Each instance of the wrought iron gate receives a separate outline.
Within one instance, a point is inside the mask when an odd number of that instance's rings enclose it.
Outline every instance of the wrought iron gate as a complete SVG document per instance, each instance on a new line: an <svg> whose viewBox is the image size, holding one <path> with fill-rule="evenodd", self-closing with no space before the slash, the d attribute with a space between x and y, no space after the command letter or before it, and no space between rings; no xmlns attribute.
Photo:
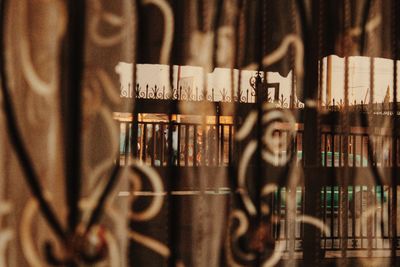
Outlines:
<svg viewBox="0 0 400 267"><path fill-rule="evenodd" d="M327 266L378 265L398 266L398 193L399 147L397 90L398 86L399 30L400 4L396 1L352 0L330 1L213 0L63 1L3 1L0 6L0 64L1 86L0 144L0 266ZM358 61L366 63L363 82L368 89L362 100L355 100L350 79L358 69L350 64ZM390 72L387 89L378 88L380 77L377 71L382 65ZM334 88L331 73L338 69L343 72L341 85ZM333 67L334 55L342 56L340 67ZM158 72L144 71L146 66Z"/></svg>

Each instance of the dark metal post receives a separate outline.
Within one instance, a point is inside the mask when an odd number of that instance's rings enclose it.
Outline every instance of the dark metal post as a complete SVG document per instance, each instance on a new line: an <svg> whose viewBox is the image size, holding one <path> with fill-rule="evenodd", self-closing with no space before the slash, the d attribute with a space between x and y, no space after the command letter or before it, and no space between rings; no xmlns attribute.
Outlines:
<svg viewBox="0 0 400 267"><path fill-rule="evenodd" d="M65 155L66 160L65 173L66 194L68 207L68 230L69 234L74 233L78 224L80 215L79 213L78 202L80 197L81 185L81 125L82 105L81 101L82 97L82 85L84 69L85 20L86 13L85 8L86 4L85 1L68 1L68 20L67 31L62 51L61 77L62 105L64 120L64 125Z"/></svg>
<svg viewBox="0 0 400 267"><path fill-rule="evenodd" d="M397 61L399 57L400 53L399 40L400 32L400 28L398 20L400 13L400 5L398 1L392 0L391 5L391 30L392 30L391 34L392 42L391 46L393 63L393 102L392 109L393 113L392 138L392 158L391 189L392 193L391 206L391 228L391 266L397 266L397 253L396 253L398 245L397 216L397 204L398 178L398 172L397 174L398 166L398 145L397 147L399 121L398 114L397 115L398 107L397 97L398 93L397 79L398 69L398 62Z"/></svg>
<svg viewBox="0 0 400 267"><path fill-rule="evenodd" d="M319 213L321 205L321 189L318 183L319 179L315 175L315 169L320 167L321 162L320 157L321 151L319 133L319 126L317 105L318 91L318 82L319 38L319 28L323 25L319 25L320 11L320 1L313 1L310 8L312 9L310 13L312 17L308 21L306 7L303 1L298 1L298 6L302 19L303 33L303 37L305 48L304 64L305 72L303 88L305 105L304 116L303 155L305 170L305 187L306 193L304 214L319 218ZM303 247L303 255L306 266L317 266L320 259L323 255L320 247L321 241L321 235L320 230L309 224L304 224Z"/></svg>

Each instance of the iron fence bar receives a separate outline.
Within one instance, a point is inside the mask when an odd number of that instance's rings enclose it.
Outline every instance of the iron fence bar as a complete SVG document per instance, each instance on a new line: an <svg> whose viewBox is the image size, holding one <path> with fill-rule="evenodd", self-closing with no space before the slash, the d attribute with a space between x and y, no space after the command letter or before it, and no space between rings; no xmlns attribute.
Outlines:
<svg viewBox="0 0 400 267"><path fill-rule="evenodd" d="M351 136L353 137L352 142L353 157L353 161L352 166L353 168L357 167L356 164L357 166L356 157L356 153L357 139L357 135L355 134ZM362 157L360 157L360 167L361 165ZM362 144L363 143L359 144L362 145Z"/></svg>
<svg viewBox="0 0 400 267"><path fill-rule="evenodd" d="M285 247L285 251L286 249L289 253L289 258L292 256L290 252L292 250L290 246L291 244L290 239L291 241L292 236L291 236L289 227L291 226L288 219L289 218L289 208L288 199L293 199L290 197L288 197L289 193L289 185L288 187L287 185L285 194L286 193L284 201L284 216L280 215L279 216L280 221L283 216L284 220L284 241L286 242ZM278 231L277 236L276 240L277 239L280 240L280 234ZM282 210L281 206L279 206L280 211ZM278 189L278 193L280 190L281 189ZM296 191L297 190L293 191L296 192ZM277 196L280 197L280 195ZM282 189L284 188L283 186Z"/></svg>
<svg viewBox="0 0 400 267"><path fill-rule="evenodd" d="M393 117L392 124L392 150L393 154L392 161L391 184L392 190L392 197L391 199L392 203L391 226L391 263L394 267L397 263L397 256L396 251L398 246L397 227L397 197L398 186L397 167L397 147L396 140L398 135L398 131L399 121L397 112L398 110L398 104L397 100L398 90L397 80L398 68L397 70L398 63L398 59L400 55L399 41L400 31L400 26L398 20L398 16L400 16L400 4L396 1L392 0L391 3L391 48L393 63L393 100L392 111Z"/></svg>
<svg viewBox="0 0 400 267"><path fill-rule="evenodd" d="M363 135L359 136L361 137L361 144L360 153L361 157L360 166L363 167L364 165L364 142L365 144L364 139L365 136ZM366 164L367 164L368 167L368 160Z"/></svg>
<svg viewBox="0 0 400 267"><path fill-rule="evenodd" d="M154 122L150 123L152 131L152 135L150 141L151 139L151 145L150 143L151 149L150 151L151 155L150 154L151 161L151 166L154 166L156 161L156 152L157 154L156 145L157 145L156 140L157 139L156 132L156 126Z"/></svg>
<svg viewBox="0 0 400 267"><path fill-rule="evenodd" d="M219 161L219 163L222 167L224 164L224 156L225 150L224 152L225 138L225 125L222 124L220 128L221 130L220 143L221 147L221 151Z"/></svg>
<svg viewBox="0 0 400 267"><path fill-rule="evenodd" d="M191 166L195 166L196 154L195 148L196 138L195 126L193 123L191 126L190 124L189 131L190 135L189 142L189 146L191 147L192 155L190 159L189 164Z"/></svg>
<svg viewBox="0 0 400 267"><path fill-rule="evenodd" d="M323 217L323 221L326 225L327 221L327 188L325 185L323 188ZM327 249L327 241L328 237L326 236L325 236L323 241L324 243L324 249Z"/></svg>
<svg viewBox="0 0 400 267"><path fill-rule="evenodd" d="M363 203L363 186L360 186L360 198L359 202L360 218L360 237L361 245L361 249L363 249L363 244L364 232L364 228L363 221L361 221L362 217Z"/></svg>
<svg viewBox="0 0 400 267"><path fill-rule="evenodd" d="M215 131L212 131L213 135L211 140L208 142L213 145L211 146L215 146L217 147L213 147L211 151L215 152L216 153L214 162L214 155L210 155L210 156L212 160L212 165L217 165L221 164L222 161L223 163L223 153L222 155L224 141L223 140L223 125L221 126L220 118L220 114L221 110L220 103L217 103L216 108L216 116ZM222 144L221 149L221 154L220 156L219 150L220 144ZM215 145L213 139L215 134L216 143ZM221 128L221 137L220 139L219 132ZM219 3L224 1L218 0L218 5ZM233 94L232 96L232 102L233 100Z"/></svg>
<svg viewBox="0 0 400 267"><path fill-rule="evenodd" d="M229 150L228 155L228 164L229 166L231 162L233 157L233 155L232 157L234 149L233 138L233 132L232 134L233 126L231 125L227 126L229 127L229 135L228 140L229 144L228 149Z"/></svg>
<svg viewBox="0 0 400 267"><path fill-rule="evenodd" d="M340 138L339 153L339 166L344 166L343 171L344 169L342 184L340 208L341 210L340 214L341 218L341 222L343 223L341 231L342 238L341 239L341 252L345 265L347 262L348 238L348 210L347 206L348 200L348 172L349 174L348 165L348 149L349 127L349 120L348 116L349 104L349 59L348 54L349 44L346 36L344 42L345 56L344 98L343 122L342 135ZM349 0L345 0L344 7L344 30L347 31L350 26L349 15L350 9L350 5ZM362 196L362 189L361 191L361 198ZM362 204L360 209L362 211Z"/></svg>
<svg viewBox="0 0 400 267"><path fill-rule="evenodd" d="M222 155L223 139L223 127L225 127L221 124L216 127L217 149L216 151L217 157L216 161L217 165L222 165L223 161Z"/></svg>
<svg viewBox="0 0 400 267"><path fill-rule="evenodd" d="M376 148L377 148L376 152L377 156L377 165L379 166L383 166L382 151L383 140L383 136L382 135L378 135L377 138L377 143Z"/></svg>
<svg viewBox="0 0 400 267"><path fill-rule="evenodd" d="M130 134L130 124L131 123L127 122L125 124L125 141L124 152L125 160L124 165L126 166L130 165L129 164L130 151L129 150L131 137ZM118 163L117 165L119 165Z"/></svg>
<svg viewBox="0 0 400 267"><path fill-rule="evenodd" d="M197 144L197 137L198 129L197 125L193 125L193 165L194 167L197 166L198 162L197 164L197 149L198 151Z"/></svg>
<svg viewBox="0 0 400 267"><path fill-rule="evenodd" d="M335 149L336 143L335 141L336 137L335 139L334 125L332 125L332 129L330 130L332 130L331 135L332 144L331 149L332 152L330 156L331 160L331 165L330 165L334 170L335 164L335 156L334 158L335 153Z"/></svg>
<svg viewBox="0 0 400 267"><path fill-rule="evenodd" d="M178 149L177 162L177 166L181 166L181 159L180 161L181 157L181 129L182 125L178 125L178 138L177 136L178 142Z"/></svg>
<svg viewBox="0 0 400 267"><path fill-rule="evenodd" d="M124 142L124 147L122 152L119 144L118 149L118 153L115 159L117 165L120 165L121 158L121 154L125 154L125 144ZM119 121L117 122L118 124L118 130L119 136L121 136L122 128L123 123Z"/></svg>
<svg viewBox="0 0 400 267"><path fill-rule="evenodd" d="M328 143L330 139L328 139L329 135L328 137L328 133L326 133L324 134L325 140L325 146L324 150L325 148L324 152L325 150L324 159L324 166L327 167L328 165L328 157L329 145Z"/></svg>
<svg viewBox="0 0 400 267"><path fill-rule="evenodd" d="M190 149L189 146L189 125L185 125L185 159L184 157L185 166L188 166L189 164L189 152L190 154L189 149Z"/></svg>
<svg viewBox="0 0 400 267"><path fill-rule="evenodd" d="M83 80L84 65L85 31L85 27L86 5L85 1L73 1L67 3L67 26L65 42L62 52L60 71L60 83L63 96L62 105L65 117L64 128L64 136L66 141L65 148L65 157L66 161L65 168L65 177L66 200L68 208L67 221L67 231L70 235L74 233L79 222L80 214L78 204L80 196L81 186L81 135L82 123L81 119L82 115L82 96L81 91Z"/></svg>
<svg viewBox="0 0 400 267"><path fill-rule="evenodd" d="M160 131L161 141L160 139L161 145L160 157L161 163L160 161L160 166L164 166L165 158L165 153L166 145L165 140L166 142L165 133L166 135L165 130L164 123L162 123L159 125L161 133Z"/></svg>
<svg viewBox="0 0 400 267"><path fill-rule="evenodd" d="M289 243L288 241L289 247L289 258L290 260L294 260L295 256L296 246L296 229L297 223L296 221L298 205L297 202L297 191L298 185L294 185L291 189L291 194L287 199L286 197L286 202L291 201L292 203L290 207L292 208L290 210L288 204L286 204L287 207L286 212L287 212L286 216L287 220L286 219L288 237ZM302 200L301 196L302 192L302 189L300 189L300 201L299 205L301 206L302 204Z"/></svg>
<svg viewBox="0 0 400 267"><path fill-rule="evenodd" d="M375 163L374 161L375 166L379 167L379 158L378 151L379 135L375 135L374 146L374 157Z"/></svg>
<svg viewBox="0 0 400 267"><path fill-rule="evenodd" d="M372 243L373 237L372 228L372 224L373 222L371 216L368 216L367 219L367 243L368 241L367 245L368 257L372 257L372 249L373 245ZM371 199L373 195L372 192L372 186L367 186L367 195L368 193L367 200L367 207L371 207L372 202Z"/></svg>
<svg viewBox="0 0 400 267"><path fill-rule="evenodd" d="M308 17L304 1L298 0L297 4L300 16L305 50L304 66L305 72L303 88L304 88L304 99L305 103L304 118L303 151L304 164L308 167L321 165L318 154L321 150L318 141L315 146L305 146L307 140L318 140L319 130L319 125L317 105L318 72L319 48L319 42L318 29L323 26L319 23L321 8L321 1L313 1L310 8L310 17ZM318 230L307 224L303 224L304 230L307 234L303 236L303 258L306 265L318 265L321 257L321 250L320 245L321 236ZM307 196L305 199L305 214L318 218L320 206L320 187L315 185L310 177L305 177L305 187L307 191Z"/></svg>
<svg viewBox="0 0 400 267"><path fill-rule="evenodd" d="M300 165L298 163L298 139L301 139L301 137L299 133L296 133L295 137L294 150L294 159L296 163L296 165Z"/></svg>
<svg viewBox="0 0 400 267"><path fill-rule="evenodd" d="M277 215L279 219L279 221L281 221L282 215L282 202L283 202L285 207L284 209L286 210L287 208L287 199L288 189L283 187L282 187L277 190L276 199L276 201L274 197L271 198L271 207L274 207L274 203L276 207L277 208L272 210L276 210ZM275 225L272 226L271 229L275 228L275 239L278 240L281 238L280 235L280 229L279 224ZM287 230L285 226L284 229L284 239L287 240ZM284 201L282 201L282 190L285 189L285 196ZM275 204L274 202L275 202L277 203Z"/></svg>
<svg viewBox="0 0 400 267"><path fill-rule="evenodd" d="M206 165L206 150L207 148L206 143L206 139L207 127L205 123L202 123L202 142L201 159L201 165L204 166Z"/></svg>
<svg viewBox="0 0 400 267"><path fill-rule="evenodd" d="M177 262L178 257L178 245L179 239L178 232L178 228L175 223L180 220L179 211L179 207L176 199L172 195L172 191L177 189L177 173L176 166L177 164L179 167L180 157L180 126L172 121L172 114L169 114L169 119L168 126L169 124L168 135L168 151L169 159L167 164L168 168L169 179L167 188L168 192L168 209L169 213L168 217L169 237L169 243L171 254L167 261L169 267L175 267ZM174 136L173 132L178 131L176 138L177 146L177 154L175 159L174 151ZM176 100L171 103L173 110L175 110L176 106ZM173 73L170 65L170 81L172 81L171 77ZM176 165L174 164L176 159L177 161ZM171 82L171 84L171 90L173 87ZM170 96L173 98L173 95ZM178 129L175 128L178 126Z"/></svg>
<svg viewBox="0 0 400 267"><path fill-rule="evenodd" d="M385 236L385 230L384 232L385 228L383 219L384 217L384 191L385 193L384 189L384 185L381 185L381 200L380 198L381 206L381 212L380 216L381 220L380 225L381 230L381 234L382 240Z"/></svg>
<svg viewBox="0 0 400 267"><path fill-rule="evenodd" d="M151 130L150 126L152 126L147 122L145 123L144 124L144 133L145 133L143 141L144 151L143 150L144 156L144 162L148 162L147 161L149 157L148 152L151 148L150 143L149 145L149 140L148 136L151 135Z"/></svg>
<svg viewBox="0 0 400 267"><path fill-rule="evenodd" d="M237 0L237 17L234 23L235 35L234 33L233 60L233 64L230 71L231 87L231 94L233 98L235 92L234 81L235 77L233 68L238 68L237 87L237 91L238 101L234 102L233 111L233 127L238 130L239 120L238 112L239 110L240 97L242 74L241 70L242 60L242 56L244 48L244 41L243 24L246 2L246 0ZM233 154L228 166L228 174L230 178L228 182L231 188L232 192L236 192L238 188L237 180L238 162L238 156ZM229 197L230 202L228 208L233 210L235 207L235 203L238 202L236 205L240 204L237 194L233 193ZM232 143L236 142L234 138ZM227 242L230 242L229 238Z"/></svg>
<svg viewBox="0 0 400 267"><path fill-rule="evenodd" d="M332 249L334 246L334 215L335 217L334 199L335 187L333 185L329 188L331 188L331 204L330 202L331 210L331 218L330 216L331 221L330 226L331 239L332 245Z"/></svg>
<svg viewBox="0 0 400 267"><path fill-rule="evenodd" d="M304 242L303 244L304 236L304 224L300 223L299 231L300 245L300 249L304 249ZM305 186L302 187L301 197L301 201L300 212L304 214L305 208ZM296 210L296 216L297 214L297 208ZM304 251L303 252L304 254Z"/></svg>
<svg viewBox="0 0 400 267"><path fill-rule="evenodd" d="M356 220L358 216L357 217L356 202L356 187L354 184L352 187L352 204L351 202L352 208L352 228L353 244L353 248L355 248L357 244L356 233Z"/></svg>
<svg viewBox="0 0 400 267"><path fill-rule="evenodd" d="M378 225L377 218L377 211L375 210L373 215L374 217L374 232L373 236L375 240L375 248L377 248L378 239L377 228L378 230L377 223ZM378 204L378 196L377 191L379 187L379 185L375 185L375 189L374 204L375 207L378 207L377 202Z"/></svg>

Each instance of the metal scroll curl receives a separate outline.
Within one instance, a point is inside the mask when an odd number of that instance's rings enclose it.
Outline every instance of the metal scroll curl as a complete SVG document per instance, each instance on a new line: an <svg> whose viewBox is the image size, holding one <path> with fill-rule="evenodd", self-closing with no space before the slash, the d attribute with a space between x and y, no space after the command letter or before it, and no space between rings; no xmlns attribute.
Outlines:
<svg viewBox="0 0 400 267"><path fill-rule="evenodd" d="M92 227L80 240L75 239L76 247L76 251L70 252L62 243L58 250L60 255L55 256L52 249L53 241L46 241L44 244L44 254L39 252L33 236L32 228L34 224L35 218L38 214L39 206L35 199L31 197L26 204L22 216L20 226L20 231L22 251L29 265L33 267L37 267L48 266L48 264L56 265L70 263L73 257L75 262L84 264L107 260L108 266L115 267L121 266L120 254L117 239L110 230L99 224ZM85 198L80 201L80 207L83 211L91 209L94 203ZM118 224L119 218L112 215L107 208L106 213L114 222L114 224Z"/></svg>
<svg viewBox="0 0 400 267"><path fill-rule="evenodd" d="M0 227L0 266L7 266L6 263L6 250L9 242L13 239L14 235L14 231L12 229L8 228L2 229ZM4 216L8 214L12 211L13 206L11 202L2 200L0 200L0 217Z"/></svg>
<svg viewBox="0 0 400 267"><path fill-rule="evenodd" d="M54 265L61 264L65 264L71 261L82 263L99 262L107 262L108 266L126 266L123 250L122 246L114 232L108 227L101 223L96 223L90 227L90 219L94 211L103 191L107 183L107 179L100 179L100 181L92 191L89 197L80 200L80 208L82 212L82 220L78 229L81 234L81 240L73 240L70 242L76 242L76 251L69 251L65 244L59 243L58 255L55 256L53 250L48 251L50 243L52 242L48 241L44 243L45 253L40 253L33 235L32 227L35 218L38 214L39 205L35 199L31 198L27 203L24 208L20 226L21 244L24 255L29 264L34 267L45 266L49 263ZM140 211L132 210L129 214L114 206L112 202L115 198L118 192L114 189L109 195L104 204L104 208L106 217L110 218L114 228L121 232L127 233L129 238L139 244L152 250L163 257L168 258L170 255L170 250L168 246L157 240L144 234L132 229L128 229L127 219L134 221L149 221L159 213L163 205L165 194L161 178L153 168L141 164L135 161L132 166L128 168L120 175L129 181L132 188L128 206L133 206L133 203L139 198L134 194L142 189L142 179L148 179L152 187L152 192L153 198L150 204L144 209ZM98 178L102 178L110 167L105 165L99 167L95 173ZM51 199L50 194L47 194L47 198Z"/></svg>
<svg viewBox="0 0 400 267"><path fill-rule="evenodd" d="M287 142L287 140L293 140L296 135L295 121L292 114L287 110L279 108L274 103L264 103L262 109L263 114L259 115L256 111L250 112L243 124L236 134L236 140L242 141L248 138L257 122L262 123L262 129L261 144L258 143L256 139L250 139L244 149L239 161L237 179L237 190L239 194L239 198L243 204L243 209L236 208L232 212L229 219L228 232L225 246L226 258L229 266L245 266L255 261L259 255L262 267L274 266L278 263L282 256L287 242L281 238L283 234L280 224L281 218L273 212L272 208L267 200L275 194L278 190L280 185L273 183L268 183L263 186L260 191L260 209L258 210L254 201L249 192L246 180L246 175L249 164L259 145L261 146L261 158L267 164L275 166L283 166L288 170L284 173L290 178L291 163L293 158L292 151L293 142ZM319 219L303 214L292 219L310 224L321 230L325 235L329 235L329 228ZM278 229L278 241L270 233L271 226ZM273 134L283 128L287 131L287 136L283 137L279 134ZM267 247L271 252L267 253ZM257 116L261 116L260 120Z"/></svg>
<svg viewBox="0 0 400 267"><path fill-rule="evenodd" d="M19 36L19 41L17 47L21 61L21 67L23 75L29 86L34 92L47 98L50 95L54 94L57 86L57 74L50 78L50 81L46 81L38 74L31 57L31 53L30 42L28 38L28 31L29 27L28 20L28 1L24 0L19 2L19 9L22 14L18 14L16 22L16 27L21 34ZM65 35L67 19L66 18L66 8L64 2L57 0L53 4L58 12L57 21L55 21L56 28L54 36L57 44L61 41L62 37ZM47 59L51 58L58 53L59 46L55 45L52 54L45 54Z"/></svg>
<svg viewBox="0 0 400 267"><path fill-rule="evenodd" d="M92 9L92 15L89 21L88 27L89 31L89 35L92 42L94 42L97 46L102 47L108 47L113 46L121 42L123 38L126 33L126 31L124 26L125 22L123 18L117 15L112 13L105 10L102 5L100 0L91 0L90 2ZM103 36L99 31L99 25L102 21L114 27L119 28L119 31L113 35L109 36Z"/></svg>
<svg viewBox="0 0 400 267"><path fill-rule="evenodd" d="M131 207L138 198L135 194L135 192L140 191L142 186L142 182L137 174L141 174L141 177L148 179L151 185L152 189L151 193L152 199L149 205L144 209L140 211L134 210L130 210L129 219L134 222L140 222L149 221L159 213L163 205L165 195L164 188L161 178L157 172L151 167L136 162L129 171L130 175L129 176L133 186L133 189L131 197ZM168 246L155 239L145 235L135 230L131 229L129 232L129 237L130 239L155 252L165 258L170 257L170 250Z"/></svg>

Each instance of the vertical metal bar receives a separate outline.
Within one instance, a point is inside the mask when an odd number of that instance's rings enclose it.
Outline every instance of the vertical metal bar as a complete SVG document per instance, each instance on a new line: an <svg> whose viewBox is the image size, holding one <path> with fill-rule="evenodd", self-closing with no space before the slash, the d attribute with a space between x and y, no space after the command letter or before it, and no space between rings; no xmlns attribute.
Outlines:
<svg viewBox="0 0 400 267"><path fill-rule="evenodd" d="M327 221L327 208L328 210L327 203L327 188L325 185L323 188L323 208L324 206L323 213L323 221L326 225ZM324 249L327 249L327 238L328 238L324 233Z"/></svg>
<svg viewBox="0 0 400 267"><path fill-rule="evenodd" d="M185 126L185 166L188 166L189 164L189 155L190 151L189 144L189 126L187 123Z"/></svg>
<svg viewBox="0 0 400 267"><path fill-rule="evenodd" d="M379 221L381 221L380 225L381 231L381 237L383 241L385 234L384 227L385 229L384 224L384 218L383 220L384 216L384 185L379 186L381 187L381 200L380 198L381 206L381 212L380 216L381 220ZM388 202L390 202L389 200Z"/></svg>
<svg viewBox="0 0 400 267"><path fill-rule="evenodd" d="M156 124L152 122L151 124L152 128L152 141L150 145L151 145L151 166L154 166L155 164L155 160L157 151L156 149L157 141L156 130L155 128Z"/></svg>
<svg viewBox="0 0 400 267"><path fill-rule="evenodd" d="M292 260L294 258L295 242L296 238L295 233L295 229L296 225L295 223L297 203L296 202L296 197L297 191L296 186L292 187L291 188L290 184L286 187L287 189L287 193L285 199L285 241L287 245L286 250L288 250L289 256L289 260ZM278 238L279 236L279 231L278 233Z"/></svg>
<svg viewBox="0 0 400 267"><path fill-rule="evenodd" d="M148 145L147 138L148 134L147 132L148 124L145 122L143 122L143 146L142 150L143 156L142 156L144 164L145 162L146 164L147 158Z"/></svg>
<svg viewBox="0 0 400 267"><path fill-rule="evenodd" d="M360 156L361 160L360 162L360 166L363 167L364 165L364 135L359 136L361 137L361 141ZM367 164L368 166L368 162L367 160ZM368 158L368 157L369 156L365 157ZM367 152L368 154L368 151Z"/></svg>
<svg viewBox="0 0 400 267"><path fill-rule="evenodd" d="M377 248L378 241L377 240L378 236L377 235L377 228L378 230L377 223L377 212L375 209L374 214L374 232L375 244L375 248ZM377 191L379 187L379 185L375 185L375 189L374 202L374 206L377 207L378 207L378 200L377 202L378 196Z"/></svg>
<svg viewBox="0 0 400 267"><path fill-rule="evenodd" d="M232 130L233 127L230 123L229 126L229 140L228 138L229 146L228 148L229 150L228 156L229 154L228 163L229 166L232 161L232 155L234 150L233 149L233 137Z"/></svg>
<svg viewBox="0 0 400 267"><path fill-rule="evenodd" d="M384 151L384 147L385 135L381 135L381 144L380 149L381 167L384 167L385 165Z"/></svg>
<svg viewBox="0 0 400 267"><path fill-rule="evenodd" d="M160 128L160 138L159 142L161 142L160 161L160 166L164 166L165 158L166 141L165 134L164 129L165 131L164 122L160 122L159 126Z"/></svg>
<svg viewBox="0 0 400 267"><path fill-rule="evenodd" d="M79 223L80 211L78 204L80 198L81 188L81 144L82 122L82 91L83 75L85 66L84 62L85 56L85 28L86 6L86 1L67 1L67 28L64 46L61 53L62 57L60 85L63 97L64 128L64 137L66 141L65 148L65 178L66 200L68 208L67 221L67 232L71 234L75 232Z"/></svg>
<svg viewBox="0 0 400 267"><path fill-rule="evenodd" d="M339 249L342 253L343 245L343 236L342 232L343 226L342 222L343 218L342 213L342 206L341 206L343 195L342 193L343 189L343 188L339 181L339 184L337 188L338 190L337 212L337 217L338 217L337 221L338 237L339 245Z"/></svg>
<svg viewBox="0 0 400 267"><path fill-rule="evenodd" d="M197 152L198 154L197 149L198 151L197 142L197 134L198 130L197 125L196 123L193 127L194 127L193 142L193 166L197 166L198 165L197 158Z"/></svg>
<svg viewBox="0 0 400 267"><path fill-rule="evenodd" d="M344 163L343 160L343 143L344 143L343 141L344 137L342 129L341 131L338 135L338 137L337 135L339 141L338 148L338 163L337 167L342 167Z"/></svg>
<svg viewBox="0 0 400 267"><path fill-rule="evenodd" d="M372 257L372 225L373 221L372 220L372 216L368 216L367 219L367 243L368 253L368 257ZM374 204L371 202L372 193L371 186L367 186L367 203L366 207L370 207Z"/></svg>
<svg viewBox="0 0 400 267"><path fill-rule="evenodd" d="M292 150L293 156L293 160L296 166L298 165L298 157L297 153L298 149L298 139L297 141L298 135L298 130L297 130L293 138L293 145Z"/></svg>
<svg viewBox="0 0 400 267"><path fill-rule="evenodd" d="M131 149L133 158L138 159L136 160L142 161L143 159L143 154L142 152L144 148L143 143L143 124L139 124L137 121L135 125L135 123L136 122L132 121L132 140L131 145L132 145ZM141 135L139 137L139 133L140 131ZM132 143L136 143L135 145Z"/></svg>
<svg viewBox="0 0 400 267"><path fill-rule="evenodd" d="M131 149L132 157L136 159L141 160L143 147L143 125L136 123L132 121L131 126ZM140 131L141 135L139 137L139 133Z"/></svg>
<svg viewBox="0 0 400 267"><path fill-rule="evenodd" d="M282 165L281 162L283 162L283 158L284 156L282 152L282 145L279 145L278 151L277 158L278 165ZM278 134L278 136L279 140L283 140L282 137L283 133L282 130L279 130L277 134Z"/></svg>
<svg viewBox="0 0 400 267"><path fill-rule="evenodd" d="M224 157L225 159L224 155L225 153L224 149L225 141L224 135L225 129L225 125L223 124L220 125L221 131L220 142L221 148L220 161L220 165L223 166L224 164Z"/></svg>
<svg viewBox="0 0 400 267"><path fill-rule="evenodd" d="M222 152L221 155L222 161L219 161L219 156L218 158L219 152L218 154L219 141L219 137L218 135L220 126L222 128L224 127L222 123L221 125L221 117L220 119L221 108L218 102L216 109L217 107L217 112L215 119L216 120L215 127L216 127L215 131L211 131L212 134L213 132L213 137L212 135L211 140L208 140L209 148L209 150L216 154L215 156L208 153L209 154L207 158L212 159L212 165L222 165L224 161L223 159ZM216 141L216 145L214 142L214 134L216 135L215 137ZM213 146L218 146L216 147L210 147L210 143ZM233 96L232 94L232 98L233 100ZM223 140L222 137L221 140Z"/></svg>
<svg viewBox="0 0 400 267"><path fill-rule="evenodd" d="M330 155L331 161L331 168L332 166L334 170L336 165L335 164L335 152L337 155L337 148L338 144L337 135L335 133L336 129L335 128L334 130L335 126L332 126L333 130L331 138L332 138L332 142L331 157Z"/></svg>
<svg viewBox="0 0 400 267"><path fill-rule="evenodd" d="M125 122L125 139L124 144L125 142L124 149L124 155L125 159L124 164L126 166L128 166L129 162L129 158L130 150L129 152L130 138L130 126L129 122ZM120 153L118 153L118 158L120 158Z"/></svg>
<svg viewBox="0 0 400 267"><path fill-rule="evenodd" d="M139 132L139 114L137 110L137 106L135 103L134 108L134 109L132 113L132 131L131 146L132 156L135 158L140 158L139 151L139 146L138 142L139 136L138 138ZM146 143L142 143L144 144L140 144L140 149L141 151L145 150L145 147ZM136 64L134 64L133 68L135 73L136 73ZM136 98L136 93L134 89L133 91ZM134 74L135 77L132 79L136 79L136 75L137 74ZM143 131L142 134L143 136Z"/></svg>
<svg viewBox="0 0 400 267"><path fill-rule="evenodd" d="M301 200L300 207L297 207L297 203L296 206L296 217L298 212L297 208L299 208L299 213L304 213L305 207L305 187L301 187ZM304 228L301 228L300 231L300 235L299 237L302 242L304 235ZM303 245L302 248L303 250ZM301 227L301 224L300 225Z"/></svg>
<svg viewBox="0 0 400 267"><path fill-rule="evenodd" d="M223 163L223 147L222 149L223 143L223 129L224 125L220 123L216 130L217 140L217 158L216 160L218 165L222 165Z"/></svg>
<svg viewBox="0 0 400 267"><path fill-rule="evenodd" d="M399 1L391 0L391 48L393 63L393 100L392 111L393 115L392 120L392 151L393 155L392 160L391 177L392 199L391 230L391 264L396 267L397 263L397 255L396 253L398 245L397 220L397 209L398 205L397 201L398 197L397 195L398 185L398 175L397 160L398 154L396 140L397 140L399 124L399 117L397 113L398 109L398 83L397 85L398 79L397 75L398 73L398 61L400 54L399 40L400 32L399 18L400 16L400 6Z"/></svg>
<svg viewBox="0 0 400 267"><path fill-rule="evenodd" d="M281 219L281 211L282 205L281 198L282 200L281 194L281 190L283 190L283 188L279 188L277 192L276 199L276 201L274 201L274 197L271 198L271 207L274 207L274 203L276 206L276 207L272 209L275 210L280 221ZM279 239L279 234L278 232L279 230L276 224L275 226L275 233L274 237L277 239ZM288 197L287 196L288 192L288 188L286 188L285 197L285 208L287 208L287 201ZM286 232L285 230L285 238L287 237ZM276 205L275 203L272 202L276 202Z"/></svg>
<svg viewBox="0 0 400 267"><path fill-rule="evenodd" d="M373 145L373 155L374 163L373 161L374 166L378 167L376 166L378 166L377 154L377 150L378 136L375 132L374 135L375 133L375 139Z"/></svg>
<svg viewBox="0 0 400 267"><path fill-rule="evenodd" d="M358 166L355 165L357 165L357 161L356 160L357 156L356 152L357 152L356 148L357 144L357 136L358 135L354 134L352 139L353 161L352 165L354 168ZM361 160L362 162L362 157L360 154L360 162L359 166L362 166Z"/></svg>
<svg viewBox="0 0 400 267"><path fill-rule="evenodd" d="M207 125L208 124L204 123L202 125L202 144L201 161L201 165L204 166L206 165L206 158L207 154L206 152L207 144L206 146L207 137L206 139L207 129Z"/></svg>
<svg viewBox="0 0 400 267"><path fill-rule="evenodd" d="M176 146L178 146L177 151L178 149L177 156L177 166L180 166L181 164L181 159L180 161L181 155L181 126L182 126L181 124L177 124L178 130L177 141L178 145Z"/></svg>
<svg viewBox="0 0 400 267"><path fill-rule="evenodd" d="M400 141L398 137L394 138L396 139L397 149L397 162L395 167L399 167L400 159L399 154L398 156L399 149L399 145L400 145L399 141ZM392 159L393 157L393 150L392 152Z"/></svg>
<svg viewBox="0 0 400 267"><path fill-rule="evenodd" d="M322 162L323 163L321 163L323 167L326 167L325 160L327 154L326 147L326 133L325 135L322 131L321 133L321 154L323 155Z"/></svg>
<svg viewBox="0 0 400 267"><path fill-rule="evenodd" d="M118 149L118 153L116 159L116 163L119 167L120 163L121 155L120 142L122 141L121 138L121 134L122 128L123 122L122 124L119 120L118 122L118 127L119 125L118 130L119 130L118 133L119 138ZM125 148L125 145L124 146Z"/></svg>
<svg viewBox="0 0 400 267"><path fill-rule="evenodd" d="M331 239L332 245L332 249L334 246L334 239L335 221L334 222L335 214L334 200L335 196L335 188L333 185L329 188L331 188L331 204L330 202L331 210L331 218L330 216L331 222L331 227L330 231L332 240Z"/></svg>
<svg viewBox="0 0 400 267"><path fill-rule="evenodd" d="M189 157L189 163L187 163L191 166L194 166L195 155L194 148L194 126L193 124L189 124L188 126L189 138L188 136L189 142L189 147L191 147L192 155L192 157Z"/></svg>
<svg viewBox="0 0 400 267"><path fill-rule="evenodd" d="M354 184L352 187L352 223L352 232L354 247L355 247L357 241L356 238L357 235L356 230L357 225L356 224L357 217L356 200L356 187Z"/></svg>
<svg viewBox="0 0 400 267"><path fill-rule="evenodd" d="M363 232L364 227L361 215L363 207L363 186L360 186L360 203L359 207L360 213L360 237L361 245L361 249L363 249L364 230Z"/></svg>

